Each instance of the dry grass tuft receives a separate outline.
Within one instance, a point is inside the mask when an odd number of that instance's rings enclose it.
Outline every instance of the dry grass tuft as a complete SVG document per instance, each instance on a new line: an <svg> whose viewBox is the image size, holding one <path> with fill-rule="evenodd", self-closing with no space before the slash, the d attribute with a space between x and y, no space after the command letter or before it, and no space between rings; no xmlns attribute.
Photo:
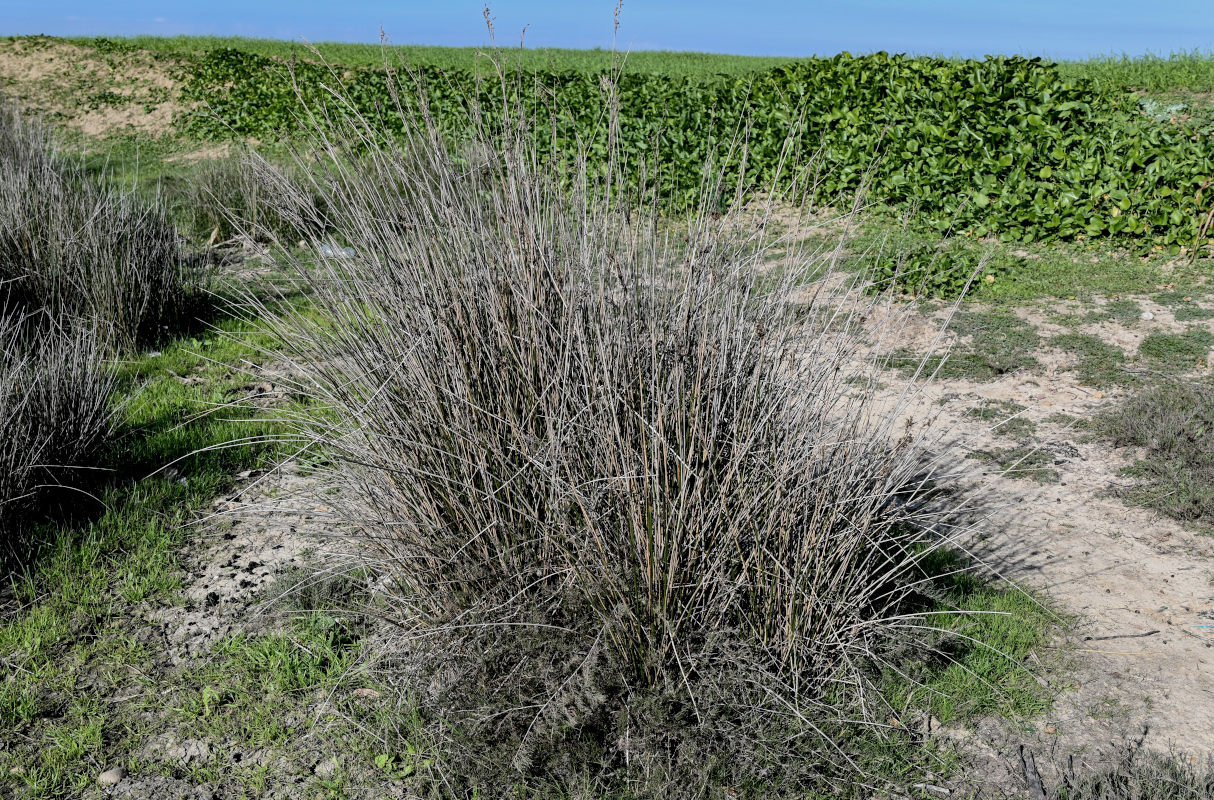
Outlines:
<svg viewBox="0 0 1214 800"><path fill-rule="evenodd" d="M39 314L32 318L5 311L0 314L0 478L0 564L22 559L39 505L79 479L79 469L92 466L95 453L112 428L113 413L111 399L115 378L103 362L103 340L93 331L81 328L65 329Z"/></svg>
<svg viewBox="0 0 1214 800"><path fill-rule="evenodd" d="M316 115L312 131L318 161L289 174L261 162L261 180L313 253L291 263L309 285L314 308L278 314L250 297L250 312L270 317L314 404L286 421L305 445L329 456L339 504L352 538L380 577L382 614L400 630L387 658L406 677L438 742L435 776L455 791L539 782L568 792L625 790L640 796L698 796L710 785L795 795L820 782L864 780L856 739L877 735L888 714L872 678L928 639L919 610L928 581L920 564L949 540L960 500L940 495L941 470L897 402L879 404L870 388L878 365L858 331L857 318L885 301L832 276L836 247L812 252L772 234L752 206L741 226L736 205L716 194L712 164L705 165L702 209L688 218L663 217L658 196L626 191L620 153L590 163L583 153L542 164L532 140L544 126L516 116L507 130L487 130L471 110L471 140L451 145L422 114L407 115L404 141L386 141L372 122L346 114ZM779 271L763 263L777 245L785 254Z"/></svg>
<svg viewBox="0 0 1214 800"><path fill-rule="evenodd" d="M202 277L186 267L181 242L162 204L145 202L133 189L124 190L88 175L82 162L58 153L48 131L38 121L22 117L11 105L0 106L0 303L30 312L42 310L58 320L72 320L123 346L156 334L160 325L174 320L185 308L199 286Z"/></svg>

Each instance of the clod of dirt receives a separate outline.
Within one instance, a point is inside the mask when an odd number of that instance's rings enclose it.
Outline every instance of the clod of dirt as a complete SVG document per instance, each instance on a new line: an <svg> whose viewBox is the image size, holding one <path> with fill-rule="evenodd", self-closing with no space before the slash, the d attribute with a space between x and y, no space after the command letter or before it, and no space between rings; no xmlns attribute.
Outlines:
<svg viewBox="0 0 1214 800"><path fill-rule="evenodd" d="M121 782L128 774L126 769L122 767L117 767L108 770L98 775L97 783L103 786L114 786Z"/></svg>

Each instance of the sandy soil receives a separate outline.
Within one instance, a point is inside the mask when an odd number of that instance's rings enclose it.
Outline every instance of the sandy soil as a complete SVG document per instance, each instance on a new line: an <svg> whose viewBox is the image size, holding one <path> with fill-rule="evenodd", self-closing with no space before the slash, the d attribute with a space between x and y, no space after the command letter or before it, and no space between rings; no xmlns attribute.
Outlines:
<svg viewBox="0 0 1214 800"><path fill-rule="evenodd" d="M1023 416L1037 425L1036 444L1053 454L1058 483L1003 476L990 467L968 482L992 507L982 536L967 543L994 569L1008 579L1037 592L1060 613L1076 621L1034 668L1038 677L1060 691L1054 708L1040 719L1015 726L991 719L976 731L952 731L962 749L985 764L972 783L985 788L1022 786L1018 750L1023 743L1035 752L1047 786L1067 757L1075 756L1076 768L1100 765L1133 741L1155 750L1201 756L1214 751L1214 575L1214 538L1147 510L1126 505L1113 494L1132 482L1121 473L1136 454L1087 437L1052 418L1061 413L1084 420L1122 394L1118 389L1099 391L1080 385L1068 370L1073 361L1060 351L1043 348L1036 353L1039 368L986 383L942 379L927 387L905 412L918 418L939 415L935 425L949 431L945 443L960 458L973 451L1012 443L989 424L964 414L981 401L1006 400L1028 407ZM1135 298L1155 319L1122 325L1106 322L1080 328L1132 352L1149 332L1181 330L1169 310L1144 298ZM938 320L920 317L907 324L903 341L923 350L938 333ZM1066 308L1019 310L1043 334L1063 332L1046 321Z"/></svg>
<svg viewBox="0 0 1214 800"><path fill-rule="evenodd" d="M154 58L145 51L105 53L56 40L18 39L0 42L0 92L11 96L25 109L50 116L67 127L90 136L105 136L127 132L159 136L170 131L174 116L185 108L178 100L179 86L172 62Z"/></svg>

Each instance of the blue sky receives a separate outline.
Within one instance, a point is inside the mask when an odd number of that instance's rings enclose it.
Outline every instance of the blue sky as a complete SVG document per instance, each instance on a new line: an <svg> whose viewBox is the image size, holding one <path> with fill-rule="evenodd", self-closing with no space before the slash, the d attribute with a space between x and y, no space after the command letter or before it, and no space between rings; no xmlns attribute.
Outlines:
<svg viewBox="0 0 1214 800"><path fill-rule="evenodd" d="M881 50L973 56L999 52L1069 58L1112 53L1168 53L1179 50L1214 50L1214 17L1210 0L1168 0L1152 3L1101 0L805 0L801 2L768 0L626 0L619 37L621 48L691 50L763 55L802 55ZM338 3L315 0L211 0L205 3L107 2L96 0L0 0L0 34L107 35L136 34L225 34L319 41L377 41L381 25L393 42L402 44L479 45L487 41L480 0L344 0ZM500 44L516 44L525 25L528 46L611 47L614 0L499 0L491 4Z"/></svg>

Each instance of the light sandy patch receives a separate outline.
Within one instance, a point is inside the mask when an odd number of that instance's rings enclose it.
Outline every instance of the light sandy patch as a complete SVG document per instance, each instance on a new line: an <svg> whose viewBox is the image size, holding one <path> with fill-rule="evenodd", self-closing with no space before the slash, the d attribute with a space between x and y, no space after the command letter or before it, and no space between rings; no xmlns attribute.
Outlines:
<svg viewBox="0 0 1214 800"><path fill-rule="evenodd" d="M975 419L965 413L984 401L1010 401L1028 408L1021 415L1038 426L1032 442L1051 455L1058 482L1043 483L1001 475L997 468L975 465L963 487L982 493L991 509L983 535L968 544L1005 578L1041 594L1057 610L1078 619L1065 638L1041 652L1034 663L1039 678L1060 693L1054 708L1043 717L1014 724L989 719L977 730L945 731L969 757L976 757L982 766L970 778L972 788L1021 789L1019 746L1031 748L1047 784L1058 779L1058 767L1073 755L1081 771L1111 764L1117 752L1136 741L1153 750L1199 756L1214 751L1214 584L1214 538L1148 510L1125 504L1115 491L1134 482L1123 473L1138 454L1129 448L1114 448L1056 421L1058 412L1088 420L1125 393L1123 389L1097 390L1079 384L1066 356L1045 346L1035 352L1039 367L984 383L940 379L923 389L901 413L919 419L932 418L937 429L947 431L940 443L958 462L974 451L1016 444L992 423ZM1145 298L1131 298L1156 315L1154 320L1126 325L1105 322L1089 331L1133 354L1144 335L1156 330L1175 332L1188 326L1176 323L1169 310ZM908 346L921 352L939 326L940 318L923 316L921 323L905 325ZM1058 308L1017 311L1045 329ZM885 393L891 406L906 382L892 376Z"/></svg>
<svg viewBox="0 0 1214 800"><path fill-rule="evenodd" d="M68 127L90 136L106 136L124 132L135 132L156 136L163 135L171 129L174 116L185 108L179 101L179 82L173 74L176 66L171 60L157 58L145 51L103 53L99 50L52 39L29 38L0 42L0 90L14 98L23 109L52 117Z"/></svg>

